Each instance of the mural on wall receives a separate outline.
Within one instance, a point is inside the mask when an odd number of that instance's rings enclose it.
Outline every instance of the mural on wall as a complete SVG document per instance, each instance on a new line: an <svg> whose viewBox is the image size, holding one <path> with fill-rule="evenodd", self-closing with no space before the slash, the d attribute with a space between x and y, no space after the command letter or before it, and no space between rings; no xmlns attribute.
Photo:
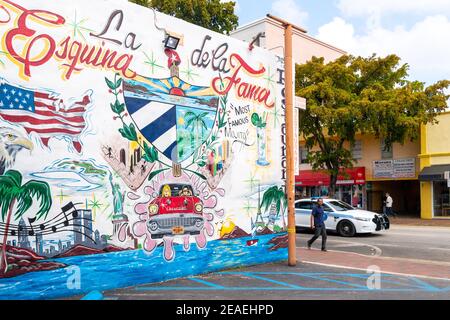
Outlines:
<svg viewBox="0 0 450 320"><path fill-rule="evenodd" d="M0 45L0 233L1 239L0 296L8 298L40 298L76 295L93 289L112 288L167 279L237 266L280 260L287 256L285 177L284 75L282 62L270 53L256 47L250 52L246 44L177 19L126 3L77 0L58 7L53 1L0 0L0 31L3 35ZM75 267L81 270L80 286L67 286L68 273ZM165 48L164 41L169 34L176 34L181 38L176 48ZM22 281L24 274L32 276L32 282ZM54 282L51 290L47 290L49 278Z"/></svg>

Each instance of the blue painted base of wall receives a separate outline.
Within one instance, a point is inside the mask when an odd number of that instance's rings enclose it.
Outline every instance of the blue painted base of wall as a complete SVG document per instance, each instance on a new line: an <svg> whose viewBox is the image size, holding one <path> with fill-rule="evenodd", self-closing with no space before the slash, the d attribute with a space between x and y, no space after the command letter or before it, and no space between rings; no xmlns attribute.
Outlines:
<svg viewBox="0 0 450 320"><path fill-rule="evenodd" d="M158 247L153 253L149 254L143 250L126 251L96 255L63 258L53 260L67 264L67 268L49 271L33 272L12 278L0 279L0 299L49 299L83 295L93 291L100 291L126 287L141 284L161 282L177 278L207 273L237 267L280 261L287 259L287 248L270 251L273 245L268 243L273 238L284 234L256 236L259 241L257 246L247 246L247 240L255 238L249 237L235 239L209 241L205 249L200 249L193 245L187 253L180 244L175 246L176 256L172 262L165 261L163 257L163 247Z"/></svg>

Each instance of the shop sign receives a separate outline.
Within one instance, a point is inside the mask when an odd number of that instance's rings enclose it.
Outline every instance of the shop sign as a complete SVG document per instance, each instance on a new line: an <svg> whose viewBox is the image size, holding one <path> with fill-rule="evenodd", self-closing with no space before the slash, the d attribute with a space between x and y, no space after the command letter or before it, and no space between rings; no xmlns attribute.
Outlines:
<svg viewBox="0 0 450 320"><path fill-rule="evenodd" d="M397 159L393 161L394 177L395 178L412 178L416 177L416 167L415 158L408 158L406 159Z"/></svg>
<svg viewBox="0 0 450 320"><path fill-rule="evenodd" d="M416 167L415 158L405 158L407 159L384 160L378 160L373 162L373 178L412 178L416 177Z"/></svg>
<svg viewBox="0 0 450 320"><path fill-rule="evenodd" d="M393 176L393 161L391 160L377 160L373 162L373 177L376 178L392 178Z"/></svg>
<svg viewBox="0 0 450 320"><path fill-rule="evenodd" d="M450 171L445 171L444 174L444 179L447 181L447 185L449 189L450 187Z"/></svg>

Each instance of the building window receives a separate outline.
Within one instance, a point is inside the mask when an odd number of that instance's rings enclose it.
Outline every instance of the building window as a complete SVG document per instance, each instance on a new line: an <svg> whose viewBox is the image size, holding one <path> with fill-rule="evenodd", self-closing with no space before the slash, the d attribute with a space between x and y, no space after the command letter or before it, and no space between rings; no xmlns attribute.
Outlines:
<svg viewBox="0 0 450 320"><path fill-rule="evenodd" d="M353 159L358 160L362 159L362 141L360 140L356 140L351 150Z"/></svg>
<svg viewBox="0 0 450 320"><path fill-rule="evenodd" d="M392 146L389 148L386 146L385 141L384 139L380 139L381 154L381 158L384 159L392 159L393 157L393 150Z"/></svg>
<svg viewBox="0 0 450 320"><path fill-rule="evenodd" d="M450 216L450 189L448 188L447 181L434 181L433 184L433 205L434 217L445 217Z"/></svg>
<svg viewBox="0 0 450 320"><path fill-rule="evenodd" d="M302 164L304 164L308 163L307 160L308 153L306 148L301 146L300 147L299 151L300 155L300 160Z"/></svg>

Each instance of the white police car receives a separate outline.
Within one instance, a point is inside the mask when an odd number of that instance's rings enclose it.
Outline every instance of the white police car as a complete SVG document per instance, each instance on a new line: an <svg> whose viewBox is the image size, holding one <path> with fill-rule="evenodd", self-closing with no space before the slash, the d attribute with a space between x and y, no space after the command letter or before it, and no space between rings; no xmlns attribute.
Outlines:
<svg viewBox="0 0 450 320"><path fill-rule="evenodd" d="M351 237L358 233L371 233L389 229L390 225L389 219L385 216L368 211L355 208L342 201L334 199L323 198L323 208L326 215L325 225L327 230L335 231L340 235L344 237ZM313 206L317 204L317 198L310 198L295 201L295 206L296 226L299 227L310 228L311 224L311 214Z"/></svg>

